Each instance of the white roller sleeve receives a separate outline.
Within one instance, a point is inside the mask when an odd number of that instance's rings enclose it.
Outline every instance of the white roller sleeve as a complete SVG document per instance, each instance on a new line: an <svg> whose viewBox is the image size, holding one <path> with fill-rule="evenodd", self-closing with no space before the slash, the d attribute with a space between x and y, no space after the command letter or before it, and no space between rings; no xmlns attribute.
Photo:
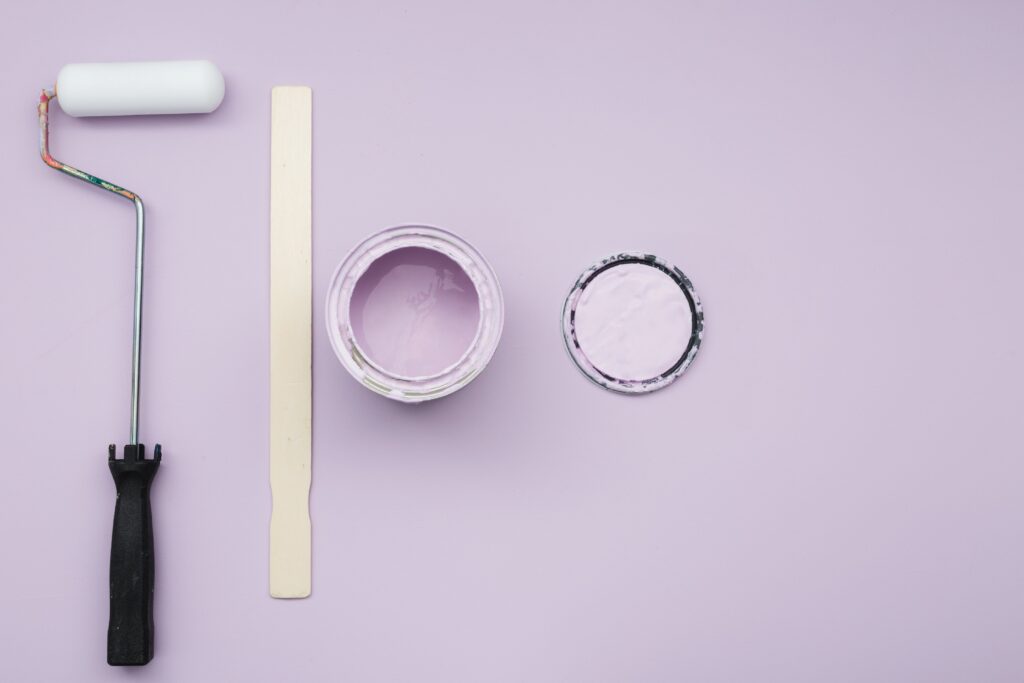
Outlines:
<svg viewBox="0 0 1024 683"><path fill-rule="evenodd" d="M55 91L62 110L68 115L77 117L167 114L208 113L216 109L223 99L225 86L222 74L212 62L205 60L180 61L126 62L118 63L78 63L65 65L58 74Z"/></svg>

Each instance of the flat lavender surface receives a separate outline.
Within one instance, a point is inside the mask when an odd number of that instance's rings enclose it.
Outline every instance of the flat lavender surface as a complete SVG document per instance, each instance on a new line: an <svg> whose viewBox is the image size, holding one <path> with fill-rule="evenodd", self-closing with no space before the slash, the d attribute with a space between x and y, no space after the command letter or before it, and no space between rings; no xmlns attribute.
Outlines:
<svg viewBox="0 0 1024 683"><path fill-rule="evenodd" d="M1024 200L1024 4L1011 2L430 2L7 2L0 14L1 63L0 422L4 453L0 484L0 681L352 681L357 683L1018 682L1024 679L1024 463L1020 412L1024 396ZM105 663L108 558L114 495L105 446L127 439L133 213L130 203L48 169L37 157L36 99L66 62L207 57L227 75L227 99L213 116L75 120L54 111L54 156L138 192L146 202L149 224L141 433L146 444L165 446L153 493L157 558L156 659L142 671L110 670ZM412 222L449 227L477 247L495 267L506 295L505 337L488 369L464 391L430 405L400 405L373 394L350 378L331 352L322 322L326 282L344 253L373 230ZM302 83L314 89L314 354L313 595L292 603L268 598L268 221L270 87ZM679 383L647 397L618 396L588 383L568 358L558 331L561 304L580 271L604 255L626 250L651 251L682 268L701 295L708 323L702 351Z"/></svg>

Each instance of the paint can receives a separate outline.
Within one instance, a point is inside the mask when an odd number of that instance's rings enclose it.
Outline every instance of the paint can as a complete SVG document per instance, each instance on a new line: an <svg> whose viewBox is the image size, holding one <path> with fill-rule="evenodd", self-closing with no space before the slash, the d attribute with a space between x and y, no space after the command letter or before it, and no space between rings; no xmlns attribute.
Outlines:
<svg viewBox="0 0 1024 683"><path fill-rule="evenodd" d="M443 397L467 385L486 367L497 347L502 332L504 313L503 297L497 277L486 259L470 244L453 233L439 228L415 225L394 227L375 233L358 244L339 264L328 286L325 321L330 342L342 366L367 389L400 402L415 403Z"/></svg>

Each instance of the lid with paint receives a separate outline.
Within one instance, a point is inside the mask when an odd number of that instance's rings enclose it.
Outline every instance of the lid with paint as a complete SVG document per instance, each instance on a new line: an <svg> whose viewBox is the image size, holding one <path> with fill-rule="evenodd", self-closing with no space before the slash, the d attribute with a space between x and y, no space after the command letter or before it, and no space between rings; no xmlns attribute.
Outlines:
<svg viewBox="0 0 1024 683"><path fill-rule="evenodd" d="M699 299L690 281L682 271L653 255L640 252L624 252L598 261L582 273L566 298L562 313L562 332L569 355L583 374L600 386L613 391L632 394L645 393L663 388L677 379L692 362L700 346L703 334L704 317Z"/></svg>

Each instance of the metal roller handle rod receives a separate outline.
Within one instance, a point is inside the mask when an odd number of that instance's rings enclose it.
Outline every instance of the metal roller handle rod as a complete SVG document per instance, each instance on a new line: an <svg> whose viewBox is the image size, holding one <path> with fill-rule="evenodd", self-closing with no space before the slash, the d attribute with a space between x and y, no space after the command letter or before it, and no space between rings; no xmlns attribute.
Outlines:
<svg viewBox="0 0 1024 683"><path fill-rule="evenodd" d="M55 96L53 92L43 89L38 106L40 133L40 155L47 165L57 170L130 200L134 203L136 215L136 243L134 289L131 404L129 445L138 445L139 406L141 363L142 312L143 288L144 234L144 207L141 198L136 194L128 190L54 159L49 151L48 111L50 100Z"/></svg>

